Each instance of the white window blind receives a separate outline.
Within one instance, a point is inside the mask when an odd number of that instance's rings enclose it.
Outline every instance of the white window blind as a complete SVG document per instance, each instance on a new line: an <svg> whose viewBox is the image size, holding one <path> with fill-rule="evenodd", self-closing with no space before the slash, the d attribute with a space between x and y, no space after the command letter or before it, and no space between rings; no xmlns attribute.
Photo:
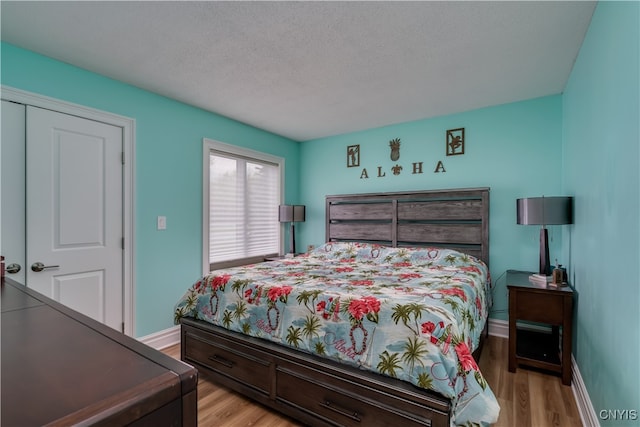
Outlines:
<svg viewBox="0 0 640 427"><path fill-rule="evenodd" d="M213 266L230 261L275 254L279 252L280 244L280 225L278 221L278 206L280 202L281 173L279 164L256 158L215 150L209 150L209 263Z"/></svg>

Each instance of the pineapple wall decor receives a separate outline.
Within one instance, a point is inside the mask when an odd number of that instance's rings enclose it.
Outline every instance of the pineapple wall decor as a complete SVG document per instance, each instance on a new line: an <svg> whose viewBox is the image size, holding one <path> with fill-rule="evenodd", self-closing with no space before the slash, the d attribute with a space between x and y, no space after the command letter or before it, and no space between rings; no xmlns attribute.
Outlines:
<svg viewBox="0 0 640 427"><path fill-rule="evenodd" d="M390 158L392 161L396 161L399 159L400 155L399 151L400 149L400 138L396 138L389 141L390 150L391 148Z"/></svg>

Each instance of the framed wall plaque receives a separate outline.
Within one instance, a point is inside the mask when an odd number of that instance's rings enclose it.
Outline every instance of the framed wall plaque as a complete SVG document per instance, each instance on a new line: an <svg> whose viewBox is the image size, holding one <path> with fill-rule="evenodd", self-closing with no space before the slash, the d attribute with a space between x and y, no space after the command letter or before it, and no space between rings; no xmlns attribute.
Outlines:
<svg viewBox="0 0 640 427"><path fill-rule="evenodd" d="M351 145L347 147L347 167L356 167L360 166L360 148L359 144L357 145Z"/></svg>
<svg viewBox="0 0 640 427"><path fill-rule="evenodd" d="M456 129L446 130L446 156L459 155L463 155L465 151L465 128L460 128Z"/></svg>

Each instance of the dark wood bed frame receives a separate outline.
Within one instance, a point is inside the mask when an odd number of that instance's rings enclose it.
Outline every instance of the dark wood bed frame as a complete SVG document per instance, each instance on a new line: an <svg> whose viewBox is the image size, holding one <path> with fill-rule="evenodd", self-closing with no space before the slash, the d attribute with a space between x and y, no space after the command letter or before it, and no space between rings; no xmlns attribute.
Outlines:
<svg viewBox="0 0 640 427"><path fill-rule="evenodd" d="M183 318L181 322L181 358L199 369L201 373L218 383L311 426L450 426L451 401L439 394L390 377L361 370L263 340L242 335L198 320ZM489 188L465 189L326 196L326 241L352 241L371 242L394 246L428 246L452 248L476 256L489 265ZM478 360L483 340L473 356Z"/></svg>

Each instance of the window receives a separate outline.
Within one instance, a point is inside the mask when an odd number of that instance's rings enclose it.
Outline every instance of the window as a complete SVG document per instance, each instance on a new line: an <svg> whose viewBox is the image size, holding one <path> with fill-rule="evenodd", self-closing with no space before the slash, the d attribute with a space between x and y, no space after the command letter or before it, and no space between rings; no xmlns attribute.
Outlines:
<svg viewBox="0 0 640 427"><path fill-rule="evenodd" d="M206 139L204 143L204 220L205 264L210 270L262 261L265 256L274 255L280 252L281 244L281 226L278 220L278 207L281 201L281 194L284 159L266 154Z"/></svg>

